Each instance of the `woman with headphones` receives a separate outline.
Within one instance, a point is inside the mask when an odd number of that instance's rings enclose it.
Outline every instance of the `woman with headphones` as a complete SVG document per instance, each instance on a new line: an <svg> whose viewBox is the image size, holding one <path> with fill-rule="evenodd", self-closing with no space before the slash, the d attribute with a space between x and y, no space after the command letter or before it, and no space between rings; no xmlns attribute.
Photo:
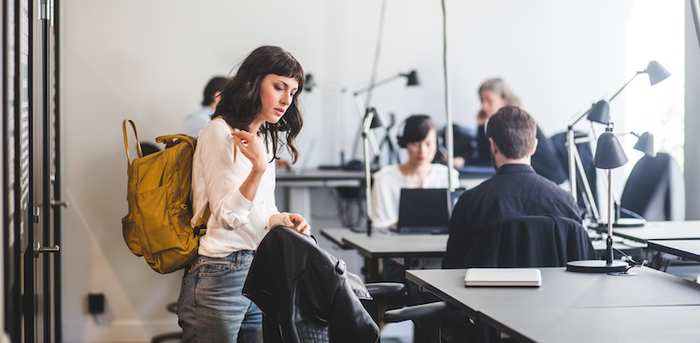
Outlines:
<svg viewBox="0 0 700 343"><path fill-rule="evenodd" d="M372 200L374 207L371 212L372 226L379 228L385 228L395 225L398 219L400 188L448 188L448 174L446 166L432 163L437 151L437 132L434 124L428 115L412 115L406 119L402 134L396 136L399 147L407 149L408 160L403 164L385 166L375 173L373 177L374 181L372 192ZM459 173L452 168L451 175L455 185L459 183Z"/></svg>

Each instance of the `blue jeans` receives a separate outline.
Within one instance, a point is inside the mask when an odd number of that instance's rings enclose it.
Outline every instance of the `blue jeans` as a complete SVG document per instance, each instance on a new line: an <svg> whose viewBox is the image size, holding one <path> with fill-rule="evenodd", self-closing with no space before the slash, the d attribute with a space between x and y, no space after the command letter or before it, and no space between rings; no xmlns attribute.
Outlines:
<svg viewBox="0 0 700 343"><path fill-rule="evenodd" d="M190 272L183 277L181 289L178 301L178 312L179 324L183 330L183 342L206 342L227 342L231 343L244 342L262 342L262 314L257 306L241 294L253 256L254 251L238 251L222 258L214 258L203 256L197 256Z"/></svg>

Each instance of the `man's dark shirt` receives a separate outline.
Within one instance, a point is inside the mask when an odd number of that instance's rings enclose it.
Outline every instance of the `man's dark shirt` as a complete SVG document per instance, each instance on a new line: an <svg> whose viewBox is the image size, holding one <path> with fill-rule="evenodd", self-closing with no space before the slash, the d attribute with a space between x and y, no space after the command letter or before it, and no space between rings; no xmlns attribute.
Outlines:
<svg viewBox="0 0 700 343"><path fill-rule="evenodd" d="M519 164L507 164L500 167L495 175L478 186L463 193L460 197L453 211L449 226L449 236L446 250L442 263L442 268L464 268L464 260L467 253L482 232L495 223L506 218L534 215L550 215L556 217L570 218L580 222L581 219L576 205L572 196L552 182L535 173L531 165Z"/></svg>

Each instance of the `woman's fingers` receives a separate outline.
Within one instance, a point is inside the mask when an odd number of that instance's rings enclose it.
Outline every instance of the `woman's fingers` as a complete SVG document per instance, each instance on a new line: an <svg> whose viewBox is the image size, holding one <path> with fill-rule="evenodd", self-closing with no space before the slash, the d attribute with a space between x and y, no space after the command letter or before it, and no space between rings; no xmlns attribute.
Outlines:
<svg viewBox="0 0 700 343"><path fill-rule="evenodd" d="M310 232L310 227L307 222L305 218L304 219L301 215L295 214L291 214L290 213L289 218L293 221L294 225L289 227L292 227L297 231L308 235Z"/></svg>
<svg viewBox="0 0 700 343"><path fill-rule="evenodd" d="M294 227L294 223L293 221L288 214L284 214L282 217L282 218L284 225L285 225L289 227Z"/></svg>
<svg viewBox="0 0 700 343"><path fill-rule="evenodd" d="M241 153L249 159L253 164L263 168L267 165L267 154L263 146L259 137L244 131L232 132L233 139Z"/></svg>

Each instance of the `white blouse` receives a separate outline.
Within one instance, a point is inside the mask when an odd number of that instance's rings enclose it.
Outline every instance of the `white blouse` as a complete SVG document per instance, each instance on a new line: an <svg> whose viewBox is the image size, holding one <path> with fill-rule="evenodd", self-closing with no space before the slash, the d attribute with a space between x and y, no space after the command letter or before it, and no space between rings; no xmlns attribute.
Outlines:
<svg viewBox="0 0 700 343"><path fill-rule="evenodd" d="M372 226L376 228L386 228L397 222L398 218L400 192L401 188L416 188L412 183L409 177L403 175L399 169L399 165L390 165L382 168L373 175L374 180L372 190L372 207L371 212ZM431 164L432 168L430 172L423 180L422 188L448 188L447 167L440 164ZM459 173L455 170L451 168L451 174L454 185L459 185Z"/></svg>
<svg viewBox="0 0 700 343"><path fill-rule="evenodd" d="M210 257L224 257L235 251L257 249L259 243L268 231L269 217L279 212L275 204L275 161L270 162L260 182L254 201L250 201L241 194L239 187L252 171L252 163L238 150L234 162L234 141L229 127L223 119L218 118L209 122L200 132L193 160L192 181L192 195L194 214L191 223L193 227L196 222L204 213L208 202L210 207L211 215L207 224L207 233L199 239L199 254ZM268 158L272 159L272 154L268 152Z"/></svg>

